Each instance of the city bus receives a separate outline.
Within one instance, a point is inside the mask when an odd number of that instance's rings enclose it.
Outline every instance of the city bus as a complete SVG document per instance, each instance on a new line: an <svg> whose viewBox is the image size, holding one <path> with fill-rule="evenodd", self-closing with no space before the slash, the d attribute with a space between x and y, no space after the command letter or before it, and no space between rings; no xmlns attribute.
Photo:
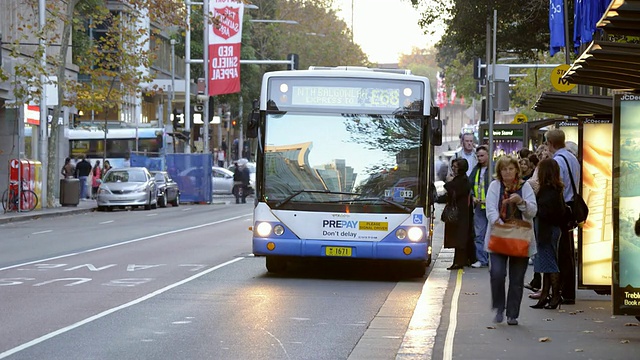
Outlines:
<svg viewBox="0 0 640 360"><path fill-rule="evenodd" d="M308 70L269 72L263 78L260 100L256 101L248 122L248 137L257 139L256 160L257 164L252 249L255 256L266 257L267 272L285 272L290 261L310 258L331 259L366 259L395 261L414 276L423 276L431 260L433 224L433 146L442 143L442 124L432 103L429 79L405 72L386 72L380 69L352 68L312 68Z"/></svg>
<svg viewBox="0 0 640 360"><path fill-rule="evenodd" d="M105 137L103 129L93 128L83 128L65 129L65 134L69 141L70 157L75 158L84 155L92 164L96 160L102 160L104 156L110 163L112 167L120 167L124 166L125 160L133 154L138 154L150 157L157 157L161 156L161 150L163 146L164 136L164 128L110 128L107 130L106 151L105 155Z"/></svg>

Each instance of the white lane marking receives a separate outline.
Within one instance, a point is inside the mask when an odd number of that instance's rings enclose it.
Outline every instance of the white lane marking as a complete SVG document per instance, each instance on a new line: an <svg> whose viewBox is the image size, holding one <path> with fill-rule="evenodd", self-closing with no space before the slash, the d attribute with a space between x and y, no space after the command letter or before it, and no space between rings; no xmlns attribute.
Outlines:
<svg viewBox="0 0 640 360"><path fill-rule="evenodd" d="M156 213L152 213L150 214L145 215L148 217L155 216L159 215Z"/></svg>
<svg viewBox="0 0 640 360"><path fill-rule="evenodd" d="M236 220L248 216L252 216L252 214L245 214L213 222L203 224L156 234L130 240L122 242L86 250L44 259L37 260L0 268L0 271L6 270L33 264L48 261L55 260L102 250L146 240L152 239L163 236L192 230Z"/></svg>
<svg viewBox="0 0 640 360"><path fill-rule="evenodd" d="M100 313L60 329L49 333L33 340L13 348L2 353L0 353L0 360L7 357L57 336L99 319L123 309L130 307L152 298L174 288L182 285L223 267L244 259L245 258L239 257L218 265L204 271L155 291L139 298L124 304L104 311Z"/></svg>
<svg viewBox="0 0 640 360"><path fill-rule="evenodd" d="M189 211L192 209L190 208L182 208L181 211Z"/></svg>
<svg viewBox="0 0 640 360"><path fill-rule="evenodd" d="M53 232L53 230L44 230L42 231L34 232L32 233L33 235L42 234Z"/></svg>
<svg viewBox="0 0 640 360"><path fill-rule="evenodd" d="M98 223L101 224L108 224L114 222L114 220L107 220L109 221L105 221Z"/></svg>
<svg viewBox="0 0 640 360"><path fill-rule="evenodd" d="M457 275L456 283L454 293L451 302L451 307L449 319L449 324L445 340L444 348L443 353L443 360L451 360L453 355L453 345L457 323L457 318L459 297L462 285L462 280L463 270L459 268Z"/></svg>

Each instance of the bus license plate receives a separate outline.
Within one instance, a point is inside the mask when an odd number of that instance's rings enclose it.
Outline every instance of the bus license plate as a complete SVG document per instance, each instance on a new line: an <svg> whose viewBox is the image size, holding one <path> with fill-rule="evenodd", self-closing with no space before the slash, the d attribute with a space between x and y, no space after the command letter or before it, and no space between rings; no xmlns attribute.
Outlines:
<svg viewBox="0 0 640 360"><path fill-rule="evenodd" d="M328 256L347 257L351 257L352 255L352 248L348 247L326 247L325 250L325 255Z"/></svg>

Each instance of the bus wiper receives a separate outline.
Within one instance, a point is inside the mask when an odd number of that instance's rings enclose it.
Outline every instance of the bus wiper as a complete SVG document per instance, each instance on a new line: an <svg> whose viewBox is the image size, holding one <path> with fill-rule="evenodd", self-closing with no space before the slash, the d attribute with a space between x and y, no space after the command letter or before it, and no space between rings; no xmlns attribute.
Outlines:
<svg viewBox="0 0 640 360"><path fill-rule="evenodd" d="M275 203L274 208L278 208L283 205L285 204L297 196L303 193L316 193L327 194L348 195L357 196L361 195L359 193L341 192L336 192L328 190L321 190L301 189L303 190L298 190L294 192L290 195L276 204Z"/></svg>

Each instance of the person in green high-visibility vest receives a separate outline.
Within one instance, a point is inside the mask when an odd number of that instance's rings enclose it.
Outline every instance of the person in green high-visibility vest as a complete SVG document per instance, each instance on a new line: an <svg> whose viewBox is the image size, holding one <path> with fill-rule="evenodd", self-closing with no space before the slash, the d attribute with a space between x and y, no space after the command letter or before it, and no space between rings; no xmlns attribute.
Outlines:
<svg viewBox="0 0 640 360"><path fill-rule="evenodd" d="M485 237L487 229L488 221L486 215L486 205L485 203L486 195L490 182L490 171L488 171L489 160L488 149L484 144L476 148L476 156L478 163L471 171L469 179L472 191L474 231L475 233L474 239L477 261L470 265L475 268L485 267L489 265L488 254L484 248Z"/></svg>

